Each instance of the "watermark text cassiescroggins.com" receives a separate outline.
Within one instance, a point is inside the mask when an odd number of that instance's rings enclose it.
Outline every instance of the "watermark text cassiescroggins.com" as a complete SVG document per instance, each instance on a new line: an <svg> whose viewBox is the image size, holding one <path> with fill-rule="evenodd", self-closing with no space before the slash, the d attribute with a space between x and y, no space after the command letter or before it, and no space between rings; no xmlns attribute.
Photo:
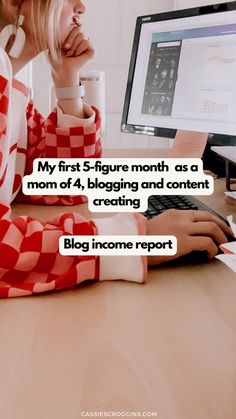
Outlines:
<svg viewBox="0 0 236 419"><path fill-rule="evenodd" d="M111 411L107 412L95 411L85 411L81 412L81 417L84 418L89 418L93 417L102 418L116 418L114 417L127 418L137 417L144 418L153 418L158 417L158 413L153 411L152 412L144 411L143 412L139 411L134 412L116 411L117 412Z"/></svg>

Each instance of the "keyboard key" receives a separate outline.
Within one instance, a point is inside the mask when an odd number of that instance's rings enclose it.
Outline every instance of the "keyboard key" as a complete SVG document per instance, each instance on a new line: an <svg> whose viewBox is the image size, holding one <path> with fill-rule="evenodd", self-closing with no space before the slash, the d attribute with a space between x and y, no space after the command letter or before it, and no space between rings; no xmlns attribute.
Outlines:
<svg viewBox="0 0 236 419"><path fill-rule="evenodd" d="M148 205L148 210L143 214L148 218L152 218L162 213L167 210L171 209L186 210L196 210L198 209L197 205L193 202L192 202L190 198L181 196L154 196L154 195L149 198Z"/></svg>

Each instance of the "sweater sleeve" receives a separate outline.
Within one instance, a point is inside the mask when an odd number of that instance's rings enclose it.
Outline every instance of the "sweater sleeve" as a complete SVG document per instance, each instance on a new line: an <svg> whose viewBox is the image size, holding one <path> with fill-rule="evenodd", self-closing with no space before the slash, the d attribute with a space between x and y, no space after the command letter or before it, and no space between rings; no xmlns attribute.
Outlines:
<svg viewBox="0 0 236 419"><path fill-rule="evenodd" d="M141 282L145 280L146 270L145 265L140 257L126 259L126 269L121 270L119 264L124 263L124 259L109 259L109 257L79 256L62 256L59 252L59 238L63 235L76 235L81 236L103 234L119 234L124 233L128 235L139 234L145 234L145 223L142 215L122 214L112 217L106 221L87 221L79 215L74 213L62 214L47 222L42 222L26 215L12 219L10 205L12 194L17 193L20 185L26 156L26 175L32 172L33 159L41 157L56 157L60 158L69 157L93 157L97 158L101 156L100 133L100 114L95 110L95 120L89 120L87 125L79 126L78 121L59 114L56 109L45 121L34 108L33 103L29 104L27 109L28 131L28 148L21 146L21 142L15 144L15 137L12 133L11 128L16 115L12 109L10 111L12 83L11 65L7 55L0 49L0 298L24 296L73 287L87 280L95 280L120 279ZM81 202L79 197L55 197L39 197L35 200L29 197L29 203L64 204L70 205ZM24 121L20 128L16 127L15 132L20 138L24 135L26 140L26 126ZM17 154L21 156L20 163L23 169L19 172L14 172L16 167L14 158ZM24 116L25 108L15 107L15 111ZM20 196L19 200L24 203L28 197ZM121 229L120 233L116 230L118 225ZM94 116L88 115L89 119Z"/></svg>
<svg viewBox="0 0 236 419"><path fill-rule="evenodd" d="M32 173L33 159L50 157L62 159L67 157L76 158L101 158L100 125L100 113L95 109L91 109L88 105L84 105L85 114L87 118L83 120L64 114L58 106L45 120L30 101L27 107L28 97L28 90L23 84L19 90L19 82L12 79L12 73L11 62L4 50L0 48L0 201L10 203L15 197L18 202L53 205L73 205L88 201L85 197L77 196L25 196L20 190L23 175Z"/></svg>
<svg viewBox="0 0 236 419"><path fill-rule="evenodd" d="M27 109L28 143L26 154L26 166L25 175L31 174L33 170L33 161L37 158L100 158L102 154L100 136L100 131L101 121L100 114L98 110L85 105L85 111L88 115L88 119L83 120L63 114L60 108L55 109L45 121L42 116L34 107L33 103L30 102ZM74 205L87 202L87 198L83 196L27 196L20 192L16 200L22 203L57 205Z"/></svg>
<svg viewBox="0 0 236 419"><path fill-rule="evenodd" d="M74 213L63 214L47 222L41 222L28 216L21 216L11 220L10 206L0 203L0 298L17 297L70 288L88 280L100 281L110 279L119 279L132 281L140 283L144 282L146 278L146 266L142 258L138 257L128 258L119 258L87 256L62 256L59 252L59 238L63 235L77 235L81 236L103 234L116 232L118 224L120 226L119 235L124 231L128 234L145 234L145 223L143 215L121 214L102 221L87 221L79 215ZM123 268L119 265L123 264Z"/></svg>

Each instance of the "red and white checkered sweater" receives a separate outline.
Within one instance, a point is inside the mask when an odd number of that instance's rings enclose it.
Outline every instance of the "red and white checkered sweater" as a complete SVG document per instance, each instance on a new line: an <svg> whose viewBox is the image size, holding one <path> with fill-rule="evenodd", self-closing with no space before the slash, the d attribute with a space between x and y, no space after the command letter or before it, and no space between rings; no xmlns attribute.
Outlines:
<svg viewBox="0 0 236 419"><path fill-rule="evenodd" d="M71 205L84 202L85 198L79 196L63 197L47 196L31 197L23 195L20 191L23 174L31 173L34 158L45 158L49 157L68 158L101 157L100 130L100 118L98 113L84 121L64 114L57 108L45 121L35 109L32 102L28 100L28 89L21 83L12 79L12 70L10 61L6 53L0 47L0 298L24 296L73 287L85 280L103 280L123 279L138 282L144 282L146 275L145 259L137 256L133 257L95 257L86 256L68 257L59 255L59 236L64 235L88 235L145 234L145 221L141 215L125 214L120 214L110 218L93 221L86 221L80 214L70 213L61 215L47 222L42 222L26 215L11 219L10 203L16 198L20 202L36 204L61 205Z"/></svg>

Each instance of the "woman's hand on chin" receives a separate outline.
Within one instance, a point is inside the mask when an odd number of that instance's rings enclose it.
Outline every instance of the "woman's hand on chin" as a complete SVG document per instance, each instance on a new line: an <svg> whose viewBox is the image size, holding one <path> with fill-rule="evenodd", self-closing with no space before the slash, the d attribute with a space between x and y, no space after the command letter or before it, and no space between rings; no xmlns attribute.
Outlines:
<svg viewBox="0 0 236 419"><path fill-rule="evenodd" d="M49 52L49 59L51 63L52 71L52 75L55 85L60 86L71 86L79 83L79 76L78 72L86 63L95 57L96 53L91 43L79 26L73 26L73 28L66 39L62 48L62 54L61 63L54 62Z"/></svg>

